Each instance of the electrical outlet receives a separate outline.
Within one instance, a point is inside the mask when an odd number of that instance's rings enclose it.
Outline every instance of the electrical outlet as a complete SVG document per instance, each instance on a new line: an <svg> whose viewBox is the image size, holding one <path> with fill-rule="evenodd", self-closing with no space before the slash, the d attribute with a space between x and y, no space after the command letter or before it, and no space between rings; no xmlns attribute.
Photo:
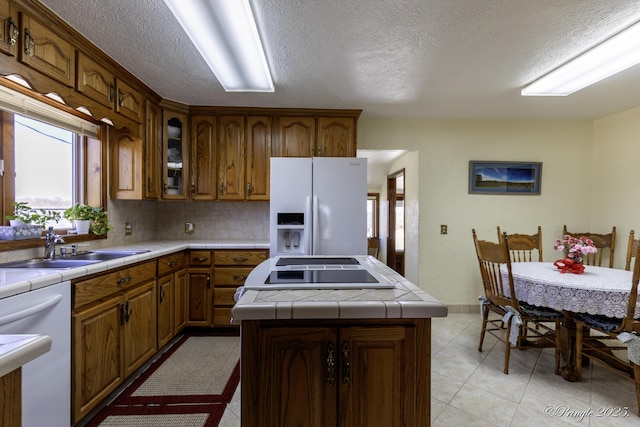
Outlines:
<svg viewBox="0 0 640 427"><path fill-rule="evenodd" d="M448 226L446 225L441 225L441 233L442 235L446 235L448 232Z"/></svg>
<svg viewBox="0 0 640 427"><path fill-rule="evenodd" d="M127 235L127 236L132 234L132 226L130 222L127 222L126 221L124 231L125 229L125 235Z"/></svg>
<svg viewBox="0 0 640 427"><path fill-rule="evenodd" d="M188 234L193 234L195 231L195 227L196 227L195 223L189 222L185 222L185 233Z"/></svg>

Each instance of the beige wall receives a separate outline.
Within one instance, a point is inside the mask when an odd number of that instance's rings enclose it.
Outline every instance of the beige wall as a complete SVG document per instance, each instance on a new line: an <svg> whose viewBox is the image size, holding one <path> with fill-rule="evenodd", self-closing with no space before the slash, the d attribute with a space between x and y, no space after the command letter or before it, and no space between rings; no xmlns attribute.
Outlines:
<svg viewBox="0 0 640 427"><path fill-rule="evenodd" d="M418 256L415 263L407 263L406 276L419 278L416 283L446 304L460 305L475 304L482 291L471 235L472 228L476 228L481 238L495 240L497 225L510 232L534 232L538 224L543 227L544 259L550 261L557 259L552 244L562 231L562 225L566 223L572 228L584 228L590 226L593 144L593 123L589 121L492 121L450 120L446 121L401 119L395 120L363 119L358 120L358 146L362 149L403 149L417 152L417 172L408 171L407 188L418 188L419 196L418 219L418 240L407 244L407 252L414 250ZM543 162L541 196L468 195L468 164L470 160L506 160ZM448 224L448 235L440 235L440 224Z"/></svg>

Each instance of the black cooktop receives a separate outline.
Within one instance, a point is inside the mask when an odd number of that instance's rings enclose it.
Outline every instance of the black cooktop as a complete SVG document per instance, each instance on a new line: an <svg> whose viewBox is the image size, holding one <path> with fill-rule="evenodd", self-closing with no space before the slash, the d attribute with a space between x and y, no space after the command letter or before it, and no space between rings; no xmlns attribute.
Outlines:
<svg viewBox="0 0 640 427"><path fill-rule="evenodd" d="M305 265L356 265L360 264L358 260L352 257L282 257L277 261L276 266Z"/></svg>
<svg viewBox="0 0 640 427"><path fill-rule="evenodd" d="M367 271L362 269L356 269L352 270L314 270L272 271L265 281L265 284L307 283L378 283L378 280Z"/></svg>

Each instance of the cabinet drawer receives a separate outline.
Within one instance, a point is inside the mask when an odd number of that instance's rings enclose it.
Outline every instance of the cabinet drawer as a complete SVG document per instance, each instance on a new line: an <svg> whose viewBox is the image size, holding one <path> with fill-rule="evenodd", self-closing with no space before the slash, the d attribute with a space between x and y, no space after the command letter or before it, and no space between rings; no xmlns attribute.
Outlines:
<svg viewBox="0 0 640 427"><path fill-rule="evenodd" d="M122 290L124 290L141 283L155 279L156 269L156 261L153 261L133 266L85 280L74 283L73 292L73 304L74 308L93 302Z"/></svg>
<svg viewBox="0 0 640 427"><path fill-rule="evenodd" d="M209 266L212 264L212 260L211 251L191 251L189 255L189 262L191 266Z"/></svg>
<svg viewBox="0 0 640 427"><path fill-rule="evenodd" d="M184 268L185 264L185 257L184 252L179 252L162 257L158 259L158 267L157 265L158 272L158 276L173 272Z"/></svg>
<svg viewBox="0 0 640 427"><path fill-rule="evenodd" d="M267 251L247 251L226 250L222 251L214 251L214 265L250 265L255 266L267 259Z"/></svg>
<svg viewBox="0 0 640 427"><path fill-rule="evenodd" d="M237 287L214 287L214 304L216 307L221 306L233 306L235 303L234 297Z"/></svg>
<svg viewBox="0 0 640 427"><path fill-rule="evenodd" d="M231 308L228 308L214 308L213 313L213 322L214 326L219 327L236 327L240 325L234 325L230 323L232 315Z"/></svg>
<svg viewBox="0 0 640 427"><path fill-rule="evenodd" d="M233 285L242 286L246 279L249 274L253 269L252 267L239 267L233 268L217 267L214 271L214 285Z"/></svg>

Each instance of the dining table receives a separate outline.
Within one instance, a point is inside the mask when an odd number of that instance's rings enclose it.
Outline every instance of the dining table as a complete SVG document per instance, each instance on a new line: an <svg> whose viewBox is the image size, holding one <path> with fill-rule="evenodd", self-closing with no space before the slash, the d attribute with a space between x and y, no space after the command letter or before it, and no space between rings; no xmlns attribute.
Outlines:
<svg viewBox="0 0 640 427"><path fill-rule="evenodd" d="M632 285L632 271L595 266L585 266L583 273L577 274L559 268L551 262L512 262L511 267L515 293L518 300L532 305L551 308L564 313L561 335L563 343L563 354L568 364L561 369L561 374L567 381L579 381L580 378L575 368L575 325L572 314L585 313L610 317L623 318L627 313L629 295ZM504 283L508 283L508 273L506 264L500 267ZM640 315L640 303L636 307L636 317ZM509 290L505 289L508 297Z"/></svg>

